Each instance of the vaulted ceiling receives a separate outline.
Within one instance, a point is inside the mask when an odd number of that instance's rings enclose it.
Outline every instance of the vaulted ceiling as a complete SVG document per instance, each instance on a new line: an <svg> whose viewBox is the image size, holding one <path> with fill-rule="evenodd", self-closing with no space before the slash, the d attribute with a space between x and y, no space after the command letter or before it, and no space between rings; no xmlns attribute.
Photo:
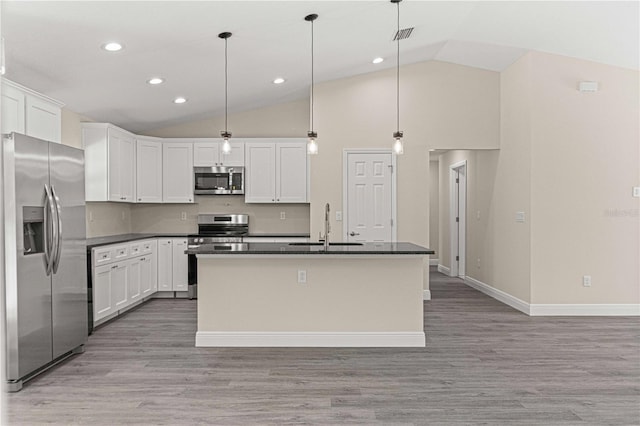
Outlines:
<svg viewBox="0 0 640 426"><path fill-rule="evenodd" d="M112 122L129 130L138 132L223 114L224 108L224 42L216 36L225 30L234 33L228 41L228 80L229 112L235 112L307 97L309 92L311 65L311 25L303 19L309 12L320 15L314 24L315 50L315 82L321 82L395 67L397 8L388 1L237 1L83 1L1 1L0 6L8 78L61 101L70 109L98 121ZM400 3L400 28L414 27L411 37L400 42L401 65L428 60L444 61L501 72L529 50L538 50L633 69L639 68L639 7L636 1L616 2L427 1L405 0ZM113 53L104 51L101 46L111 40L122 42L124 49ZM162 76L166 82L155 87L145 82L153 76ZM178 96L184 96L188 101L178 106L171 101ZM271 83L276 76L286 78L285 83L278 85ZM386 60L379 64L371 63L376 56Z"/></svg>

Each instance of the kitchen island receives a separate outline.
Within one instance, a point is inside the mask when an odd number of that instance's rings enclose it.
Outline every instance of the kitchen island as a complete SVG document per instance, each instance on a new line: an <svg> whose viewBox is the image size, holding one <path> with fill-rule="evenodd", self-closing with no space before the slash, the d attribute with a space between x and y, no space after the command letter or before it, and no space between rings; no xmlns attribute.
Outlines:
<svg viewBox="0 0 640 426"><path fill-rule="evenodd" d="M364 243L360 245L344 245L337 243L326 248L320 243L250 243L239 246L237 250L214 245L204 245L188 249L187 254L196 254L198 263L198 327L195 346L206 347L229 346L307 346L344 347L425 346L423 323L423 277L428 271L428 254L434 254L432 250L410 243Z"/></svg>

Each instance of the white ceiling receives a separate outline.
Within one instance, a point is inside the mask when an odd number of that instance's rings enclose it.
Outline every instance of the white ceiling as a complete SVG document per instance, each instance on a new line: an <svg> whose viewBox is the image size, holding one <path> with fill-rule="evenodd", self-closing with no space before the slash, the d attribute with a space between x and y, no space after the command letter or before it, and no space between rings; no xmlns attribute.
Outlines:
<svg viewBox="0 0 640 426"><path fill-rule="evenodd" d="M371 1L92 1L5 1L1 3L2 34L5 38L7 73L5 77L66 103L69 109L98 121L110 122L136 132L224 114L224 42L216 36L225 30L234 33L228 41L229 73L229 113L307 97L310 83L310 24L303 19L308 13L319 13L315 25L315 82L321 82L395 66L396 45L391 41L396 29L396 6L387 0ZM401 64L437 60L498 71L503 70L530 49L585 59L627 68L639 69L639 3L635 1L619 2L424 1L406 0L400 4L401 27L416 27L411 37L401 42ZM121 52L107 53L99 47L111 39L126 45ZM161 86L150 86L144 82L157 74L167 80ZM189 102L178 106L172 103L175 96L185 96ZM270 83L278 75L288 81L280 86ZM375 66L370 61L378 55L387 59Z"/></svg>

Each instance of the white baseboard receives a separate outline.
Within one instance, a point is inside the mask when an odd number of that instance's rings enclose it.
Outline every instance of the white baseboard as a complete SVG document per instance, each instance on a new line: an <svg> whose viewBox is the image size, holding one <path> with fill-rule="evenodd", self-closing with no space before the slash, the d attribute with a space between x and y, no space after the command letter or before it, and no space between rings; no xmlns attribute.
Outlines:
<svg viewBox="0 0 640 426"><path fill-rule="evenodd" d="M523 313L530 315L530 304L507 293L493 287L480 281L466 275L464 282L471 287L501 302L506 304Z"/></svg>
<svg viewBox="0 0 640 426"><path fill-rule="evenodd" d="M437 265L438 272L440 272L448 276L450 275L450 268L440 264Z"/></svg>
<svg viewBox="0 0 640 426"><path fill-rule="evenodd" d="M530 304L530 315L533 316L640 316L640 304Z"/></svg>
<svg viewBox="0 0 640 426"><path fill-rule="evenodd" d="M439 259L430 259L429 262L430 266L438 266L439 264Z"/></svg>
<svg viewBox="0 0 640 426"><path fill-rule="evenodd" d="M431 294L430 290L423 290L423 300L431 300Z"/></svg>
<svg viewBox="0 0 640 426"><path fill-rule="evenodd" d="M197 331L195 347L425 347L426 341L424 332L284 332L217 332Z"/></svg>
<svg viewBox="0 0 640 426"><path fill-rule="evenodd" d="M475 289L530 316L640 316L640 304L530 304L509 294L495 288L487 284L467 276L464 280L466 284Z"/></svg>

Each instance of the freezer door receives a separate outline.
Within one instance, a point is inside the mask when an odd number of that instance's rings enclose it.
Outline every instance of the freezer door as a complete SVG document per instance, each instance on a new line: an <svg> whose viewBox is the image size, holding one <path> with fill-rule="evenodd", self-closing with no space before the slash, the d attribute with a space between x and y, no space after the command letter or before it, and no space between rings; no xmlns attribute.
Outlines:
<svg viewBox="0 0 640 426"><path fill-rule="evenodd" d="M88 327L87 276L86 229L85 222L84 151L60 144L50 143L49 148L49 160L50 182L58 210L59 235L58 248L54 260L52 280L53 358L55 358L87 342Z"/></svg>
<svg viewBox="0 0 640 426"><path fill-rule="evenodd" d="M42 243L29 244L34 238L34 228L29 229L25 224L38 219L39 213L44 207L45 187L49 182L48 143L15 133L13 137L3 138L3 151L4 173L3 180L5 200L5 265L6 269L5 282L7 363L7 380L17 380L46 364L52 360L51 311L51 278L47 276L43 250L33 249Z"/></svg>

